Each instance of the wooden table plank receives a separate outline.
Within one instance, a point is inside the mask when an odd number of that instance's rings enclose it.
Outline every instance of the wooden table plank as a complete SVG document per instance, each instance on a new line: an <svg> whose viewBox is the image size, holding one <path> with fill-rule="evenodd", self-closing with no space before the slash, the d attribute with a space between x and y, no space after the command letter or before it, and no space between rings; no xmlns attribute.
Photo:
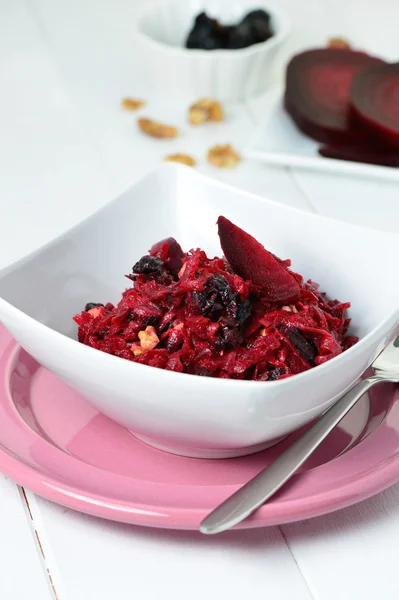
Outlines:
<svg viewBox="0 0 399 600"><path fill-rule="evenodd" d="M320 600L352 599L373 600L380 598L386 600L395 600L399 595L399 579L397 575L397 556L396 551L399 541L399 486L394 486L383 494L345 510L334 513L327 516L282 527L282 533L315 599Z"/></svg>
<svg viewBox="0 0 399 600"><path fill-rule="evenodd" d="M0 574L0 598L7 600L19 600L31 598L37 598L41 600L50 600L55 597L50 586L50 581L39 549L31 519L27 511L26 506L21 496L18 486L0 474L0 529L1 533L0 550L1 565Z"/></svg>
<svg viewBox="0 0 399 600"><path fill-rule="evenodd" d="M178 600L202 600L206 597L236 600L254 597L268 597L280 600L313 600L311 595L277 527L241 532L229 532L217 537L207 537L195 532L180 532L136 527L93 518L61 507L41 499L29 496L33 517L39 511L42 524L40 529L44 553L49 546L54 557L66 599L85 600L94 597L98 600L105 600L136 596L143 600L172 597ZM54 574L56 588L58 579Z"/></svg>
<svg viewBox="0 0 399 600"><path fill-rule="evenodd" d="M109 197L106 181L93 148L88 144L82 121L73 103L68 96L57 66L48 54L45 43L24 4L19 0L11 3L3 0L0 5L0 79L1 83L0 106L0 184L2 215L0 222L0 235L1 243L0 266L17 258L31 249L42 244L92 211ZM70 205L74 206L74 210L69 210Z"/></svg>

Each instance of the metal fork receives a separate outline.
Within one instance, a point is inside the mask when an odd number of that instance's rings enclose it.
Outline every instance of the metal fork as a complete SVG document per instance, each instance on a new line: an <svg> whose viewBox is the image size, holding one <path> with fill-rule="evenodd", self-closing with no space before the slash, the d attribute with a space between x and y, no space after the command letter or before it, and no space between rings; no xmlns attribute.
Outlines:
<svg viewBox="0 0 399 600"><path fill-rule="evenodd" d="M372 365L373 375L357 383L328 410L324 413L322 417L272 463L211 512L200 524L200 531L205 534L213 534L221 532L230 528L242 521L256 510L277 492L291 477L366 392L375 385L384 382L399 383L399 335L377 356Z"/></svg>

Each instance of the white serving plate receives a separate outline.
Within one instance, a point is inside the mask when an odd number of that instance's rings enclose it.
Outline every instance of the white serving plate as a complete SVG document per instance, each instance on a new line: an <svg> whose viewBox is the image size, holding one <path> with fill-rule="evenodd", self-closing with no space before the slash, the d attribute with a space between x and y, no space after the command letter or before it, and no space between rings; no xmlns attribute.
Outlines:
<svg viewBox="0 0 399 600"><path fill-rule="evenodd" d="M360 177L367 177L392 181L399 181L399 168L372 165L326 158L319 155L317 150L321 143L315 141L301 133L283 107L283 87L277 85L264 96L263 110L265 117L261 124L257 127L255 132L244 151L244 155L248 158L259 160L265 163L333 173L354 175Z"/></svg>

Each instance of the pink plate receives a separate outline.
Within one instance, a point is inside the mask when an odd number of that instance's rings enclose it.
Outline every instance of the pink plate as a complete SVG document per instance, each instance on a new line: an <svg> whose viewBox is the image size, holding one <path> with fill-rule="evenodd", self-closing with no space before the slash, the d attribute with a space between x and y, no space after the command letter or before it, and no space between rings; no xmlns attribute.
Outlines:
<svg viewBox="0 0 399 600"><path fill-rule="evenodd" d="M67 386L41 367L0 327L1 382L0 397L0 470L11 478L42 496L71 508L101 517L141 525L179 529L197 529L201 520L213 508L270 462L291 440L286 440L273 448L248 457L222 460L189 459L161 452L141 442L126 430L101 414ZM358 404L286 487L271 501L239 526L245 528L273 525L316 516L351 505L381 491L399 480L399 397L393 386L385 384Z"/></svg>

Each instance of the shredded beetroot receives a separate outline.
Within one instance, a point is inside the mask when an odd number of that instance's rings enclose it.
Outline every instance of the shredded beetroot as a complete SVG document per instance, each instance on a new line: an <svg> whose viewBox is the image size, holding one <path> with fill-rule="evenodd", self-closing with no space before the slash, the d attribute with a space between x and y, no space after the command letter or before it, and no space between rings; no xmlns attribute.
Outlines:
<svg viewBox="0 0 399 600"><path fill-rule="evenodd" d="M128 276L135 284L124 292L118 306L89 303L74 319L78 326L78 338L80 342L102 351L139 363L169 370L211 377L265 381L282 379L307 370L331 359L357 342L358 338L346 335L350 320L344 314L351 304L328 300L325 294L319 292L318 285L303 278L289 269L290 261L280 261L299 285L299 298L292 304L273 303L262 297L259 287L235 274L225 260L218 258L209 259L203 250L196 249L184 254L173 237L151 247L150 254L141 258L133 267L133 274Z"/></svg>

